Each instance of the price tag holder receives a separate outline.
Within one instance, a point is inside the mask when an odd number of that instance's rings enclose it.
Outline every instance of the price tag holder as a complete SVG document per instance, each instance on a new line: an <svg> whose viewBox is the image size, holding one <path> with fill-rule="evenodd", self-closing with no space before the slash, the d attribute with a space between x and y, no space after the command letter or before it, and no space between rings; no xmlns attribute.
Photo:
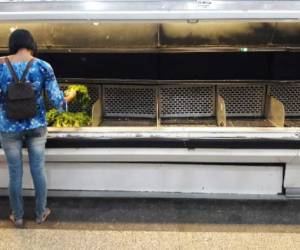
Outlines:
<svg viewBox="0 0 300 250"><path fill-rule="evenodd" d="M213 5L213 1L211 0L197 0L197 8L201 9L205 9L211 7Z"/></svg>
<svg viewBox="0 0 300 250"><path fill-rule="evenodd" d="M68 112L68 102L66 100L65 105L65 111Z"/></svg>

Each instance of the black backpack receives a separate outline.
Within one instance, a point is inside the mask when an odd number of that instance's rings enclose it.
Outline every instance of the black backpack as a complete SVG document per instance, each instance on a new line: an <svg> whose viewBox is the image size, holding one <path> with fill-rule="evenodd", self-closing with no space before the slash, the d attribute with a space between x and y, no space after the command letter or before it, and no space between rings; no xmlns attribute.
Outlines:
<svg viewBox="0 0 300 250"><path fill-rule="evenodd" d="M37 107L34 89L31 82L26 81L26 76L34 60L34 58L27 63L25 71L23 73L21 80L19 80L15 71L13 68L11 63L6 56L5 60L11 74L13 78L14 82L8 85L7 89L6 102L6 114L7 118L14 120L19 120L28 119L36 116L37 112Z"/></svg>

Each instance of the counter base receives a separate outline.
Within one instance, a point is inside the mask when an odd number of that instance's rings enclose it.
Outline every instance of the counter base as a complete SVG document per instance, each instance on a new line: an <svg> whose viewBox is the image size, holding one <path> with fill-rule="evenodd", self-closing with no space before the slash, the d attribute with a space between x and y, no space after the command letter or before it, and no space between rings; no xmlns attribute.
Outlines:
<svg viewBox="0 0 300 250"><path fill-rule="evenodd" d="M49 194L55 196L119 197L190 198L249 198L276 199L283 196L294 198L300 197L300 182L298 176L300 165L299 150L251 149L221 149L151 148L69 148L60 149L46 149L46 167L48 182ZM6 189L8 185L8 173L5 165L3 151L0 151L0 189ZM24 177L23 186L25 190L32 189L32 184L28 164L28 157L24 149ZM286 190L299 190L291 196Z"/></svg>

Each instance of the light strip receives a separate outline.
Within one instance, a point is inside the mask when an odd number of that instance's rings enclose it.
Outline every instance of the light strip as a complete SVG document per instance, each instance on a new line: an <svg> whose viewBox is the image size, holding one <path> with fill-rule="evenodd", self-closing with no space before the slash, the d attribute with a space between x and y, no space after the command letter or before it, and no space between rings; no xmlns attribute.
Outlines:
<svg viewBox="0 0 300 250"><path fill-rule="evenodd" d="M0 20L70 20L74 19L81 20L114 20L118 21L127 20L188 20L192 19L205 20L233 20L237 19L248 20L254 19L261 20L273 20L277 19L288 20L300 20L300 10L294 11L204 11L174 11L170 12L166 11L67 11L40 11L36 12L32 11L24 12L0 12Z"/></svg>

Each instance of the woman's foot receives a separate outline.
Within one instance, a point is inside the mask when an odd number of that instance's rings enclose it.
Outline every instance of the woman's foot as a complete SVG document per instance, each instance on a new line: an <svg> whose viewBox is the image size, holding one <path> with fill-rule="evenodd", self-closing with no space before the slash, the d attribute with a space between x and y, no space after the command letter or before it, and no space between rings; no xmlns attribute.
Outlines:
<svg viewBox="0 0 300 250"><path fill-rule="evenodd" d="M23 219L15 219L15 217L12 213L9 217L10 221L13 223L16 228L24 228L24 224Z"/></svg>
<svg viewBox="0 0 300 250"><path fill-rule="evenodd" d="M36 223L39 224L41 224L46 221L50 214L51 214L51 210L48 208L46 208L42 216L42 217L36 219Z"/></svg>

